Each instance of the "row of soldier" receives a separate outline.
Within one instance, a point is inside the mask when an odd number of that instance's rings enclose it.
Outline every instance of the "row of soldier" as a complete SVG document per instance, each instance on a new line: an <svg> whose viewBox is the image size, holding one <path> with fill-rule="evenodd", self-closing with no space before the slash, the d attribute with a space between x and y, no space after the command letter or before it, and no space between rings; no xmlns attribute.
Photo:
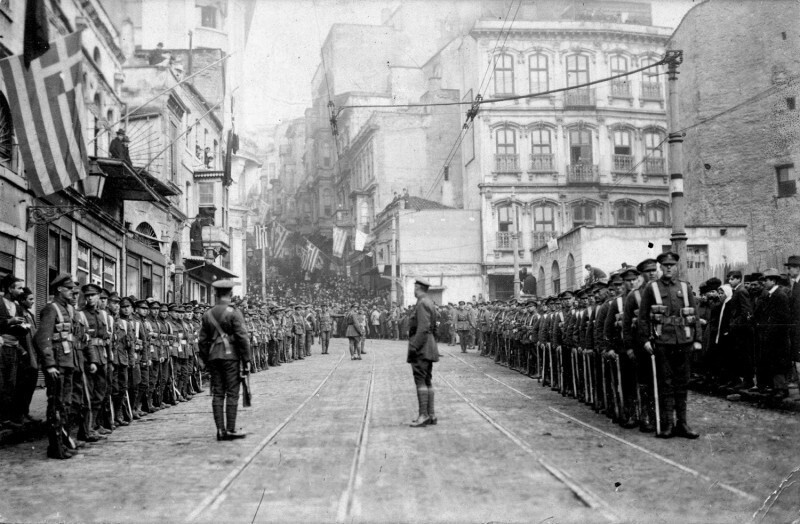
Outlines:
<svg viewBox="0 0 800 524"><path fill-rule="evenodd" d="M612 274L610 278L594 282L574 292L566 291L542 300L532 300L518 304L496 302L480 306L478 320L480 353L500 363L539 379L542 384L588 404L598 413L604 413L625 428L639 427L642 432L655 432L659 438L682 437L693 439L699 436L688 425L686 409L689 374L689 354L699 343L694 296L690 285L675 278L678 254L664 252L656 260L650 259ZM658 264L662 273L658 278Z"/></svg>

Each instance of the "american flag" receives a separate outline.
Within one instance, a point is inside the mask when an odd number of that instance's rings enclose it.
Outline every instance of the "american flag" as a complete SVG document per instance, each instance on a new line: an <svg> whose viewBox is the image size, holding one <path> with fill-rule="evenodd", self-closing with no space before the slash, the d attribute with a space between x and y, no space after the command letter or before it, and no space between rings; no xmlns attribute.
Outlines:
<svg viewBox="0 0 800 524"><path fill-rule="evenodd" d="M23 65L24 55L15 55L0 61L0 83L8 99L16 133L30 188L36 196L45 196L59 191L86 177L87 154L83 136L83 119L85 114L81 72L82 53L80 31L52 41L49 50L40 57L31 61L28 69Z"/></svg>
<svg viewBox="0 0 800 524"><path fill-rule="evenodd" d="M256 246L257 249L264 249L269 247L269 230L268 226L264 225L265 226L255 226L255 230Z"/></svg>
<svg viewBox="0 0 800 524"><path fill-rule="evenodd" d="M289 232L288 230L278 223L274 223L273 229L272 248L272 253L273 257L278 257L282 254Z"/></svg>
<svg viewBox="0 0 800 524"><path fill-rule="evenodd" d="M333 232L333 255L340 258L342 257L348 234L346 230L338 227L334 227Z"/></svg>

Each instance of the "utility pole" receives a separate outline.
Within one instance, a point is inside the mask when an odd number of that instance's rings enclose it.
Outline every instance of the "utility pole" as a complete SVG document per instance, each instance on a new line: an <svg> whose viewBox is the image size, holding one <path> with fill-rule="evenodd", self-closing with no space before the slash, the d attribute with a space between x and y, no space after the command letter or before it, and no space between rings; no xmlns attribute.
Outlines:
<svg viewBox="0 0 800 524"><path fill-rule="evenodd" d="M266 258L267 257L266 246L262 246L261 253L262 262L261 267L261 290L262 300L266 300L267 293L266 292L266 269L267 265Z"/></svg>
<svg viewBox="0 0 800 524"><path fill-rule="evenodd" d="M397 210L393 208L391 219L391 237L390 251L391 277L390 300L391 304L396 305L397 303L397 276L396 272L397 258L396 248L397 238Z"/></svg>
<svg viewBox="0 0 800 524"><path fill-rule="evenodd" d="M519 264L518 247L519 233L517 229L517 225L516 214L517 208L513 207L511 212L512 218L512 230L511 237L513 256L513 270L514 274L513 276L514 296L515 300L520 298L520 290L521 284L519 274Z"/></svg>
<svg viewBox="0 0 800 524"><path fill-rule="evenodd" d="M683 50L668 50L665 57L668 71L668 118L669 132L668 139L669 147L668 156L670 175L672 227L671 242L673 251L679 255L678 270L678 278L686 278L686 267L687 236L685 229L685 212L683 166L683 151L682 147L684 133L679 131L679 102L677 92L677 84L678 66L683 62Z"/></svg>

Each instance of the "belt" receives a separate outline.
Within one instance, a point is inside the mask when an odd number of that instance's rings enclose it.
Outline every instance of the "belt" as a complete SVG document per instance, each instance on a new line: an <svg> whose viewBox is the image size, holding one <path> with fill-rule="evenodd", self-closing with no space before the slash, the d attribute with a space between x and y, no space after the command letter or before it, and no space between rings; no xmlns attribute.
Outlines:
<svg viewBox="0 0 800 524"><path fill-rule="evenodd" d="M89 345L105 345L105 340L101 338L90 338L89 341Z"/></svg>
<svg viewBox="0 0 800 524"><path fill-rule="evenodd" d="M681 317L669 316L671 317L664 317L661 322L662 325L682 326L686 325L685 320Z"/></svg>

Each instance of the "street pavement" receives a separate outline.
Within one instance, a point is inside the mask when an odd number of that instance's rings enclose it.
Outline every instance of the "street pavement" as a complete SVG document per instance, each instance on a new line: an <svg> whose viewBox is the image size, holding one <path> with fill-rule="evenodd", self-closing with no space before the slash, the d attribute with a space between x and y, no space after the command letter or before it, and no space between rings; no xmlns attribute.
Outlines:
<svg viewBox="0 0 800 524"><path fill-rule="evenodd" d="M662 439L623 429L581 404L472 352L463 355L458 348L440 344L441 361L433 367L438 425L419 429L407 426L416 415L416 396L403 342L368 340L363 361L350 361L345 339L333 339L330 355L321 355L317 344L310 358L252 375L253 407L239 410L239 424L249 435L245 440L217 443L207 393L118 430L103 443L92 445L69 461L46 460L44 440L0 448L0 522L364 522L791 522L800 517L798 415L691 394L689 416L694 428L702 433L700 440Z"/></svg>

